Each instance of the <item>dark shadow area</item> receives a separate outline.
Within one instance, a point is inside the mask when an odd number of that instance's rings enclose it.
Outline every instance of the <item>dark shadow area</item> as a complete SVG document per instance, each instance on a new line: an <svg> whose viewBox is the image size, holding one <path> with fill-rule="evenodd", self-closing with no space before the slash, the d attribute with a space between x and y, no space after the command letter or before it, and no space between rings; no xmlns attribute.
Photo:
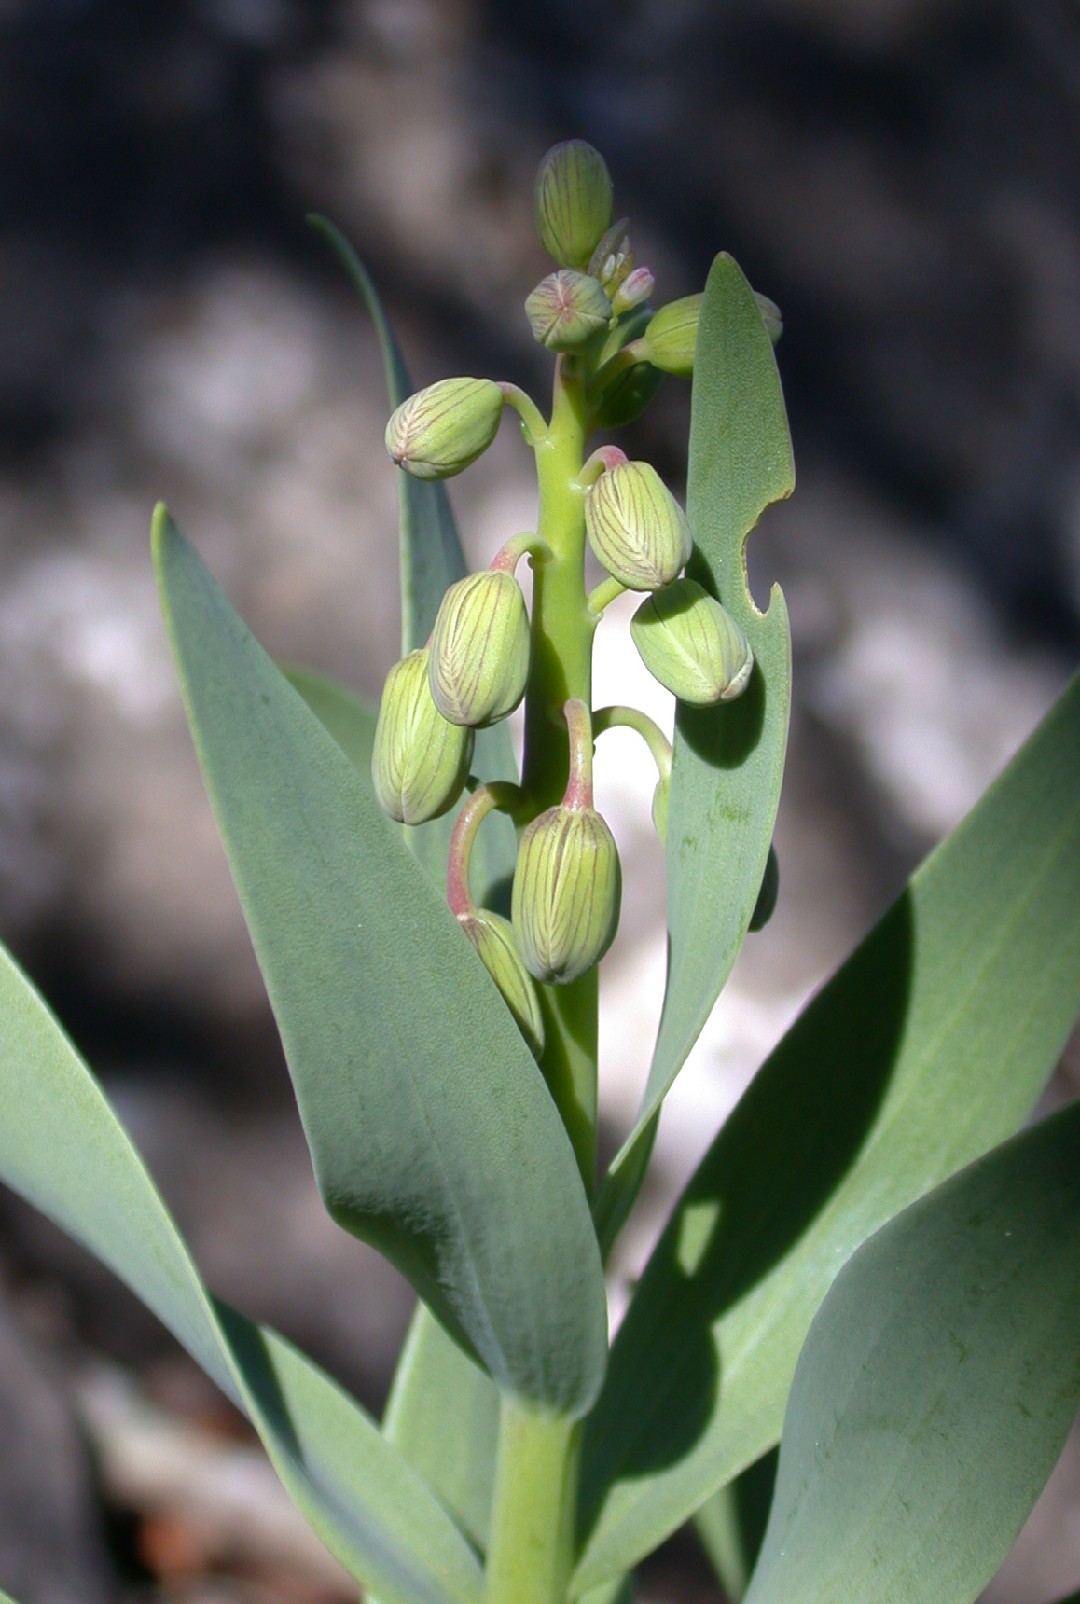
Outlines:
<svg viewBox="0 0 1080 1604"><path fill-rule="evenodd" d="M913 937L909 899L905 893L831 983L814 999L759 1072L683 1193L677 1217L661 1238L616 1339L602 1394L589 1423L582 1456L581 1538L587 1541L605 1492L615 1480L626 1481L675 1465L690 1452L722 1404L724 1378L717 1370L711 1327L758 1287L793 1250L856 1165L888 1090L902 1040L908 1003ZM698 1213L715 1221L705 1244L695 1244L691 1271L685 1269L682 1219Z"/></svg>

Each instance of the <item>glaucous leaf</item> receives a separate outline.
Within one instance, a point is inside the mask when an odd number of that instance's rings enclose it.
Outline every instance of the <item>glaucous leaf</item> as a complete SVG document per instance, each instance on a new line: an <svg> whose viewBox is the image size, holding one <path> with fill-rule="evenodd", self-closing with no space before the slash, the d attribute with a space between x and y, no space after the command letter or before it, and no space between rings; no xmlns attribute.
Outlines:
<svg viewBox="0 0 1080 1604"><path fill-rule="evenodd" d="M773 1512L745 1604L850 1604L972 1604L1006 1555L1060 1454L1080 1403L1080 1102L987 1155L897 1217L867 1241L839 1273L811 1327L797 1367L784 1422Z"/></svg>
<svg viewBox="0 0 1080 1604"><path fill-rule="evenodd" d="M478 1604L481 1593L480 1569L468 1543L431 1491L352 1399L290 1344L209 1296L167 1211L135 1150L96 1083L27 979L0 948L0 1177L109 1266L151 1309L224 1392L248 1414L291 1497L332 1552L360 1579L377 1586L387 1604Z"/></svg>
<svg viewBox="0 0 1080 1604"><path fill-rule="evenodd" d="M696 547L686 573L722 602L753 648L755 667L746 691L735 701L707 707L677 707L666 849L669 946L668 981L657 1042L638 1119L611 1166L595 1208L601 1240L607 1247L625 1218L642 1178L660 1106L708 1017L745 938L765 871L780 792L790 705L790 630L782 592L774 585L766 612L760 613L748 588L745 561L746 541L766 507L792 493L795 467L774 351L753 292L734 260L722 253L710 271L698 329L693 386L687 509Z"/></svg>
<svg viewBox="0 0 1080 1604"><path fill-rule="evenodd" d="M163 508L154 520L155 561L165 616L200 761L283 1041L322 1196L332 1217L391 1258L452 1333L475 1353L502 1387L536 1404L574 1416L589 1409L606 1362L606 1309L598 1248L572 1149L542 1077L499 994L443 900L387 823L366 783L247 630Z"/></svg>
<svg viewBox="0 0 1080 1604"><path fill-rule="evenodd" d="M1080 1006L1080 682L1077 678L973 811L915 874L906 891L809 1006L763 1066L690 1182L644 1273L612 1350L605 1387L586 1429L582 1470L583 1551L576 1584L583 1590L635 1562L685 1520L717 1489L776 1442L795 1363L809 1324L838 1270L858 1245L899 1210L1020 1126L1060 1054Z"/></svg>

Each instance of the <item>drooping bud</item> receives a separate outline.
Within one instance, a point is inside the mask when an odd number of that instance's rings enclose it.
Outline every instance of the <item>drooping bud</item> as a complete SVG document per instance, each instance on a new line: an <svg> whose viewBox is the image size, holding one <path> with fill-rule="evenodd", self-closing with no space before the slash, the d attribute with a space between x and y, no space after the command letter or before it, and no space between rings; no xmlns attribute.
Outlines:
<svg viewBox="0 0 1080 1604"><path fill-rule="evenodd" d="M699 293L673 301L658 310L646 328L643 338L643 354L649 362L664 372L681 377L689 377L693 375L695 347L703 295Z"/></svg>
<svg viewBox="0 0 1080 1604"><path fill-rule="evenodd" d="M628 218L617 222L605 232L593 252L588 264L588 272L601 283L608 296L612 297L634 268L634 259L627 231Z"/></svg>
<svg viewBox="0 0 1080 1604"><path fill-rule="evenodd" d="M622 314L648 301L655 286L655 277L647 267L640 267L633 270L620 285L616 291L612 301L612 310L617 314Z"/></svg>
<svg viewBox="0 0 1080 1604"><path fill-rule="evenodd" d="M596 809L563 806L550 808L531 823L522 835L512 890L512 923L526 967L536 979L549 983L571 983L600 960L613 940L617 925L622 879L616 845L610 829Z"/></svg>
<svg viewBox="0 0 1080 1604"><path fill-rule="evenodd" d="M755 291L755 298L771 340L774 345L778 342L781 336L783 327L782 313L776 303L767 296Z"/></svg>
<svg viewBox="0 0 1080 1604"><path fill-rule="evenodd" d="M392 414L384 435L388 453L399 467L420 479L443 479L461 473L489 447L497 432L505 400L501 387L492 380L469 378L443 379L409 397Z"/></svg>
<svg viewBox="0 0 1080 1604"><path fill-rule="evenodd" d="M605 471L589 491L586 503L586 529L593 551L605 569L629 589L654 590L674 579L688 560L692 549L692 537L685 515L652 466L642 462L626 462Z"/></svg>
<svg viewBox="0 0 1080 1604"><path fill-rule="evenodd" d="M392 667L384 685L373 745L372 776L377 799L386 813L401 822L416 826L447 811L460 797L467 775L473 747L473 732L450 723L439 712L432 699L428 679L428 651L424 649L414 651Z"/></svg>
<svg viewBox="0 0 1080 1604"><path fill-rule="evenodd" d="M556 352L571 351L578 348L607 326L612 315L609 300L598 282L585 274L567 269L562 269L544 278L526 299L525 310L536 340L548 349Z"/></svg>
<svg viewBox="0 0 1080 1604"><path fill-rule="evenodd" d="M698 706L736 699L746 687L754 666L753 652L741 629L725 608L694 581L684 577L649 596L631 619L630 634L644 663L654 677L680 700Z"/></svg>
<svg viewBox="0 0 1080 1604"><path fill-rule="evenodd" d="M583 270L587 268L593 252L612 220L613 188L607 167L600 153L585 141L572 140L555 145L542 159L535 179L534 200L535 221L540 240L546 250L560 266Z"/></svg>
<svg viewBox="0 0 1080 1604"><path fill-rule="evenodd" d="M470 575L449 587L440 604L430 644L429 675L432 699L441 715L455 725L485 727L507 716L519 703L526 688L530 656L529 622L521 587L511 573L489 569Z"/></svg>
<svg viewBox="0 0 1080 1604"><path fill-rule="evenodd" d="M475 909L458 915L458 920L503 996L523 1035L535 1054L540 1056L544 1041L544 1024L534 983L519 953L510 921L487 909Z"/></svg>

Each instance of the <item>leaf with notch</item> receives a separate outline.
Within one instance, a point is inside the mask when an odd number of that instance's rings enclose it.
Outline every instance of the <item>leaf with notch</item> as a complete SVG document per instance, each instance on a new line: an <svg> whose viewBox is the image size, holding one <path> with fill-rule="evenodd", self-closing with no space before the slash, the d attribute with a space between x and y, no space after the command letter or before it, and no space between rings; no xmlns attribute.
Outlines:
<svg viewBox="0 0 1080 1604"><path fill-rule="evenodd" d="M677 707L666 852L669 941L669 975L656 1047L636 1125L613 1161L595 1209L601 1241L608 1246L625 1218L642 1180L661 1104L704 1025L745 939L765 870L780 794L790 706L790 631L782 592L774 585L766 613L759 612L747 585L746 541L766 508L794 490L794 467L781 386L773 348L752 290L734 260L722 253L712 265L702 306L695 356L687 504L695 545L687 573L720 599L743 630L756 656L749 688L736 701L707 708Z"/></svg>

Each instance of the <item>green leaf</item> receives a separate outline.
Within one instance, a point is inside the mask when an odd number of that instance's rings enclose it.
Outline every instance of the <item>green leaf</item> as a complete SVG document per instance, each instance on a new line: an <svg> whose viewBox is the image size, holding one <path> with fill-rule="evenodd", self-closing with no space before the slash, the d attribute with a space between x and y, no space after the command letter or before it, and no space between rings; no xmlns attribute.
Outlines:
<svg viewBox="0 0 1080 1604"><path fill-rule="evenodd" d="M377 711L354 693L318 673L290 665L281 665L281 671L358 771L366 777L370 777Z"/></svg>
<svg viewBox="0 0 1080 1604"><path fill-rule="evenodd" d="M347 1394L283 1339L209 1297L168 1212L136 1152L95 1082L29 982L0 948L0 1177L100 1258L146 1303L218 1385L250 1416L287 1490L327 1546L356 1576L377 1586L387 1604L478 1604L483 1583L470 1546L428 1488Z"/></svg>
<svg viewBox="0 0 1080 1604"><path fill-rule="evenodd" d="M418 1306L398 1365L382 1428L390 1441L437 1492L441 1500L481 1553L486 1552L489 1536L495 1459L499 1425L499 1394L492 1382L449 1338L423 1305Z"/></svg>
<svg viewBox="0 0 1080 1604"><path fill-rule="evenodd" d="M604 1390L586 1429L582 1471L584 1551L577 1584L583 1589L625 1568L689 1517L710 1494L776 1442L795 1362L811 1320L841 1264L862 1241L900 1209L1020 1126L1058 1057L1080 1007L1080 683L1077 679L973 812L917 872L907 890L806 1010L761 1070L694 1175L645 1271L614 1345Z"/></svg>
<svg viewBox="0 0 1080 1604"><path fill-rule="evenodd" d="M659 1108L700 1033L746 937L764 874L780 794L790 706L790 634L785 601L774 585L766 613L759 613L747 584L745 557L747 539L766 507L792 493L795 468L774 351L753 292L734 260L720 254L709 275L698 331L693 390L687 508L696 548L686 572L719 598L744 631L755 654L755 669L746 692L734 702L707 708L677 707L666 853L670 947L668 982L656 1047L638 1119L612 1165L595 1209L602 1243L609 1245L633 1202L647 1162Z"/></svg>
<svg viewBox="0 0 1080 1604"><path fill-rule="evenodd" d="M401 639L403 655L425 643L431 633L438 607L448 587L467 573L467 566L445 486L441 481L423 481L396 469L399 494L399 552L402 619ZM366 305L379 341L391 411L413 391L400 348L379 296L366 269L345 237L327 219L314 215L308 220L328 242ZM516 836L511 822L500 814L489 819L477 838L471 865L474 888L483 906L506 909L516 856ZM480 780L518 780L509 726L502 722L476 734L473 771ZM457 810L408 832L408 843L438 887L444 886L450 834Z"/></svg>
<svg viewBox="0 0 1080 1604"><path fill-rule="evenodd" d="M746 1604L849 1604L971 1604L1005 1557L1059 1456L1080 1403L1080 1102L993 1152L900 1215L867 1242L839 1274L810 1329L799 1360L784 1423L774 1509Z"/></svg>
<svg viewBox="0 0 1080 1604"><path fill-rule="evenodd" d="M165 615L204 775L284 1044L321 1192L332 1217L390 1257L452 1333L476 1353L501 1386L539 1405L572 1415L586 1411L596 1394L606 1361L606 1310L598 1248L572 1149L545 1084L498 991L445 904L382 815L369 787L252 637L162 508L154 521L155 560Z"/></svg>
<svg viewBox="0 0 1080 1604"><path fill-rule="evenodd" d="M695 1529L731 1604L739 1604L746 1592L764 1537L775 1486L777 1452L774 1448L715 1493L694 1516Z"/></svg>

